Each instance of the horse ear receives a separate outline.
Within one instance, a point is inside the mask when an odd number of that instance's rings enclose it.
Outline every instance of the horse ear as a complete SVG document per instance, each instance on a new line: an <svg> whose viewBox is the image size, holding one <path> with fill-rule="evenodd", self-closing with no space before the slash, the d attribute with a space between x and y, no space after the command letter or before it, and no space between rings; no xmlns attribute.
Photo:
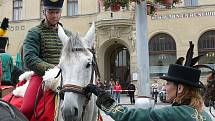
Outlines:
<svg viewBox="0 0 215 121"><path fill-rule="evenodd" d="M93 21L91 26L84 38L84 39L86 42L88 47L91 48L93 46L95 39L95 22Z"/></svg>
<svg viewBox="0 0 215 121"><path fill-rule="evenodd" d="M63 44L67 42L69 39L69 37L65 34L64 30L60 24L58 24L58 35L60 39L63 43Z"/></svg>

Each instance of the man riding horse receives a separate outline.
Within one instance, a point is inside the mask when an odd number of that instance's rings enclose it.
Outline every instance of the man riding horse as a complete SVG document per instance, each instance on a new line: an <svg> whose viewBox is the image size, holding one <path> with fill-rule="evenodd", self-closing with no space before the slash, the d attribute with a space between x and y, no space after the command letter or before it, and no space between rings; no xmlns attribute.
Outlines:
<svg viewBox="0 0 215 121"><path fill-rule="evenodd" d="M42 91L40 87L42 83L42 76L44 75L45 71L56 66L59 62L59 59L62 47L62 43L59 39L58 34L58 26L60 18L61 18L62 8L64 0L43 0L44 6L43 13L45 17L45 19L41 21L42 22L38 25L34 27L29 30L26 37L25 38L23 46L24 52L24 62L28 69L34 71L34 75L32 77L30 81L29 87L28 87L23 100L23 105L21 106L21 110L30 121L34 111L33 110L35 99L37 102L41 99L42 95ZM71 35L72 33L66 30L64 30L67 35ZM36 97L37 94L37 99Z"/></svg>

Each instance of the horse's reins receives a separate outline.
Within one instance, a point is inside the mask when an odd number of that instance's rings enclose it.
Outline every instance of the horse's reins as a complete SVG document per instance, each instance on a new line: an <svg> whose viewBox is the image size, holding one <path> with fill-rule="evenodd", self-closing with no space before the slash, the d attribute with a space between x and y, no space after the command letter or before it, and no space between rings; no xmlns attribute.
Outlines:
<svg viewBox="0 0 215 121"><path fill-rule="evenodd" d="M80 86L73 84L67 84L63 85L63 80L62 75L61 73L61 77L60 86L58 88L59 92L58 94L60 97L59 103L60 103L62 99L63 101L63 96L65 92L71 92L80 94L85 96L88 99L85 101L85 105L83 107L82 117L82 121L83 121L83 117L85 112L86 107L89 101L92 94L90 93L86 93L84 89L85 87ZM100 75L97 63L95 54L95 50L93 48L91 49L87 49L93 54L92 65L92 71L91 76L90 83L93 83L94 71L95 73L95 77L101 78L100 77ZM82 51L85 49L81 48L76 48L72 51ZM62 70L60 68L60 70L56 77L54 78L57 78L60 74L61 72L62 74ZM58 114L59 108L57 112L57 116L58 118ZM87 66L89 66L88 64Z"/></svg>

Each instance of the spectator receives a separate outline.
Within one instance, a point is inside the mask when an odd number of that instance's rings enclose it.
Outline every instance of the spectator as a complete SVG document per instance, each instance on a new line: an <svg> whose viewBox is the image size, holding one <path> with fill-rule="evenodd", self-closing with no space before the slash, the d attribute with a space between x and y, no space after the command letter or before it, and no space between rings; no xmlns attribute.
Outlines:
<svg viewBox="0 0 215 121"><path fill-rule="evenodd" d="M0 54L2 63L2 80L1 84L4 85L13 85L13 82L11 80L11 74L14 68L13 62L13 58L12 57L9 53L5 52L6 53L2 53Z"/></svg>
<svg viewBox="0 0 215 121"><path fill-rule="evenodd" d="M163 83L161 89L159 93L160 100L161 102L165 102L166 98L166 92L165 85L167 84Z"/></svg>
<svg viewBox="0 0 215 121"><path fill-rule="evenodd" d="M109 83L110 87L110 93L113 99L114 95L114 93L113 89L114 91L115 81L113 79L112 77Z"/></svg>
<svg viewBox="0 0 215 121"><path fill-rule="evenodd" d="M6 53L6 47L8 47L9 43L9 39L8 37L4 37L4 36L7 32L7 30L9 26L9 20L8 18L4 18L2 22L1 21L0 32L0 52L1 60L0 58L1 64L0 62L1 66L0 64L1 67L0 72L0 83L3 85L12 85L11 80L10 82L11 78L11 73L13 70L13 60L10 54Z"/></svg>
<svg viewBox="0 0 215 121"><path fill-rule="evenodd" d="M134 104L135 103L135 99L134 94L136 89L135 86L132 81L128 84L128 87L127 88L130 99L131 104Z"/></svg>
<svg viewBox="0 0 215 121"><path fill-rule="evenodd" d="M100 79L98 79L96 83L98 87L102 88L103 90L104 88L104 84L102 83Z"/></svg>
<svg viewBox="0 0 215 121"><path fill-rule="evenodd" d="M159 86L156 80L155 80L153 84L151 86L152 92L152 96L154 99L156 104L157 102L158 90L158 86Z"/></svg>
<svg viewBox="0 0 215 121"><path fill-rule="evenodd" d="M121 85L120 85L118 81L117 81L115 86L114 87L115 96L115 100L119 102L117 103L120 103L120 95L122 91Z"/></svg>
<svg viewBox="0 0 215 121"><path fill-rule="evenodd" d="M109 84L105 79L104 84L104 89L107 90L108 90L110 85Z"/></svg>

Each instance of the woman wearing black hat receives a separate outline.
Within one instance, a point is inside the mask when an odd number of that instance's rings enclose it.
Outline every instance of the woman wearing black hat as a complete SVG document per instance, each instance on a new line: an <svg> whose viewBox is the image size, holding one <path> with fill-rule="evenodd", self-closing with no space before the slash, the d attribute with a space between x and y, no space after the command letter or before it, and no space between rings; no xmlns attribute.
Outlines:
<svg viewBox="0 0 215 121"><path fill-rule="evenodd" d="M38 94L37 101L39 101L42 95L42 90L38 91L39 87L41 86L42 78L46 70L55 67L59 62L60 52L61 54L62 43L59 38L57 28L58 30L59 21L61 17L62 9L63 4L64 0L43 0L44 9L43 12L45 19L38 25L34 27L29 30L23 44L24 56L24 62L26 67L31 70L35 72L31 79L28 87L26 91L25 96L23 100L23 105L21 106L21 110L26 116L29 120L30 120L33 114L34 104L36 98L37 92L39 92ZM68 37L69 36L71 35L71 32L64 30Z"/></svg>
<svg viewBox="0 0 215 121"><path fill-rule="evenodd" d="M128 108L116 103L106 92L92 84L90 84L85 88L86 92L91 92L98 96L98 98L96 102L97 106L107 114L111 116L114 120L119 121L212 121L210 116L204 109L204 103L201 95L200 90L203 86L199 80L201 71L192 67L195 63L191 60L196 60L197 57L192 59L192 54L193 46L188 50L187 59L185 63L185 67L179 64L171 64L168 71L167 75L160 77L167 81L166 86L165 85L167 95L166 96L166 101L173 104L171 106L167 106L163 108L157 109L151 109L153 108L146 109L142 109L138 108L134 109L128 109Z"/></svg>

